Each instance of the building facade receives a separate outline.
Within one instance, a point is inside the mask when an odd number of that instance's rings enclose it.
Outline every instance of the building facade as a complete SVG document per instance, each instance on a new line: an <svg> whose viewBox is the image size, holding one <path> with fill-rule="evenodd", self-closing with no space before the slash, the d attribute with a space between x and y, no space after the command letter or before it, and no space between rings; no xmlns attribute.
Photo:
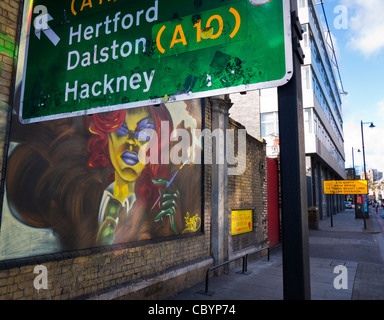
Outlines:
<svg viewBox="0 0 384 320"><path fill-rule="evenodd" d="M308 207L314 206L318 208L321 219L331 214L341 211L343 207L343 196L323 195L323 181L346 179L343 128L342 104L338 78L334 72L332 62L332 57L329 51L329 38L324 34L321 23L321 17L319 13L320 4L315 5L312 0L298 0L298 15L303 31L303 39L300 44L305 56L301 70L302 78L303 115L304 121L307 183ZM267 157L279 157L279 111L277 88L271 88L257 91L251 94L243 95L230 95L234 105L231 110L231 117L243 123L251 135L265 139L267 143Z"/></svg>

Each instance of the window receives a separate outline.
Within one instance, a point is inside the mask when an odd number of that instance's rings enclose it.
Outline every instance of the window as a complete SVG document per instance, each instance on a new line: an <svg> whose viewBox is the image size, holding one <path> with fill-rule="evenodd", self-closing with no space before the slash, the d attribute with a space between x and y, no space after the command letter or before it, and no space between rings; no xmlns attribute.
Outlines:
<svg viewBox="0 0 384 320"><path fill-rule="evenodd" d="M264 138L268 137L269 135L278 134L279 134L278 117L278 113L276 112L270 112L266 113L262 113L261 116L261 137Z"/></svg>
<svg viewBox="0 0 384 320"><path fill-rule="evenodd" d="M307 0L299 0L299 8L307 7Z"/></svg>
<svg viewBox="0 0 384 320"><path fill-rule="evenodd" d="M303 32L303 47L307 47L309 46L308 33L308 26L307 24L303 24L302 26Z"/></svg>
<svg viewBox="0 0 384 320"><path fill-rule="evenodd" d="M312 79L310 75L310 66L303 66L302 69L302 76L303 88L308 89L308 90L311 89L311 83Z"/></svg>
<svg viewBox="0 0 384 320"><path fill-rule="evenodd" d="M312 113L312 109L304 109L304 125L305 133L313 133L313 128Z"/></svg>

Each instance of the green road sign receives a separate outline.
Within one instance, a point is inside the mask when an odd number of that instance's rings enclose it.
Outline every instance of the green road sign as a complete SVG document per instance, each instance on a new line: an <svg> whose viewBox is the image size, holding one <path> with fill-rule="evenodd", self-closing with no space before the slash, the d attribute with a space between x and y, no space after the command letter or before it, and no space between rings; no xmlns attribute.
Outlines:
<svg viewBox="0 0 384 320"><path fill-rule="evenodd" d="M153 105L165 102L191 99L282 85L290 79L292 73L289 5L284 0L196 0L192 1L162 0L125 1L121 0L37 0L25 1L23 27L20 47L21 53L18 68L18 81L21 85L20 96L20 116L23 123L47 120L140 106Z"/></svg>

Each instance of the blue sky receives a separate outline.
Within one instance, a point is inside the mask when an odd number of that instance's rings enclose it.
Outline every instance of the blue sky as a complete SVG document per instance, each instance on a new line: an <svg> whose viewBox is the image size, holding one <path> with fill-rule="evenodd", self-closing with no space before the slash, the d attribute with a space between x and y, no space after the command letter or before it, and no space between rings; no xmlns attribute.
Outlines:
<svg viewBox="0 0 384 320"><path fill-rule="evenodd" d="M344 132L346 163L346 168L352 167L352 147L356 150L362 148L361 127L361 122L373 122L376 127L370 130L369 125L364 125L364 138L367 169L374 168L384 172L384 0L324 0L324 7L326 11L328 23L332 33L343 85L348 94L342 98L343 105ZM363 165L362 153L354 152L355 165ZM316 9L321 10L321 5Z"/></svg>

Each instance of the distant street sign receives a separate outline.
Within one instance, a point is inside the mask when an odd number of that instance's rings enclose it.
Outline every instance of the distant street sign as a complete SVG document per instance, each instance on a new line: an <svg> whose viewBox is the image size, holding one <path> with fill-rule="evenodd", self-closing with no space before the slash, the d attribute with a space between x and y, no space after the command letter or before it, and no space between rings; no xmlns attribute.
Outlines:
<svg viewBox="0 0 384 320"><path fill-rule="evenodd" d="M25 1L17 80L21 82L20 99L20 116L23 123L34 122L133 107L151 105L169 101L185 100L283 85L289 80L292 74L292 53L290 35L290 22L289 1L209 0L182 1L178 0L107 1L97 0L31 0Z"/></svg>
<svg viewBox="0 0 384 320"><path fill-rule="evenodd" d="M337 180L333 181L325 181L323 182L324 186L324 194L368 194L367 181L368 180Z"/></svg>

